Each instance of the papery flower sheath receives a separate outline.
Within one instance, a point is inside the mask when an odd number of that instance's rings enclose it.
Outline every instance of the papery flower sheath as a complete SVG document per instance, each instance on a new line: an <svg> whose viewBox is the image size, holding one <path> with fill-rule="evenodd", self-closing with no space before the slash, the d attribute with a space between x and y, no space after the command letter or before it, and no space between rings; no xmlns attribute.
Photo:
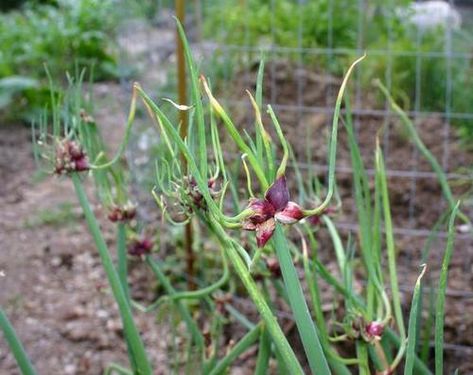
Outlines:
<svg viewBox="0 0 473 375"><path fill-rule="evenodd" d="M284 224L293 224L304 218L305 215L303 213L299 205L294 202L290 201L289 201L286 206L282 211L276 213L275 216L276 220Z"/></svg>
<svg viewBox="0 0 473 375"><path fill-rule="evenodd" d="M277 178L273 184L266 191L264 199L250 198L247 209L251 210L252 214L243 220L243 229L256 232L257 245L262 248L271 237L275 229L276 221L285 224L293 224L304 218L304 213L298 204L289 200L289 192L287 188L285 175Z"/></svg>

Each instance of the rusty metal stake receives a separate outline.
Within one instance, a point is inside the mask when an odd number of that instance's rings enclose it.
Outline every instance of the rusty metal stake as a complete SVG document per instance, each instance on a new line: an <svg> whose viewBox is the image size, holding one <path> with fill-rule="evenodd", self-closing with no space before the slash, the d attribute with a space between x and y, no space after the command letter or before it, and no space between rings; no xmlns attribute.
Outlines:
<svg viewBox="0 0 473 375"><path fill-rule="evenodd" d="M178 102L181 104L187 104L187 98L186 71L183 45L176 28L176 37L177 71L178 93ZM188 288L191 290L195 290L196 286L194 280L194 267L195 259L192 245L193 245L192 223L190 221L185 227L185 234L184 243L186 258L186 266L188 277ZM176 0L175 6L176 16L183 26L184 25L185 19L185 0ZM186 111L180 111L179 113L181 126L180 129L180 134L182 139L187 138L188 128L188 119ZM181 160L184 170L186 170L186 161L182 154L181 156Z"/></svg>

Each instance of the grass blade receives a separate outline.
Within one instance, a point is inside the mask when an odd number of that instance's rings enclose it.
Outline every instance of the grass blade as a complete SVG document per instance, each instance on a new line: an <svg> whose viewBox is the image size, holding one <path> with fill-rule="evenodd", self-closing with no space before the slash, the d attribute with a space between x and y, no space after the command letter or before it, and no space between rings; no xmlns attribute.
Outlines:
<svg viewBox="0 0 473 375"><path fill-rule="evenodd" d="M391 290L394 309L395 320L399 331L401 343L402 344L406 337L405 328L403 318L399 288L396 266L396 260L395 247L393 233L393 229L387 184L386 172L382 153L378 143L377 145L376 150L376 172L379 178L385 229L386 235L386 243L388 259L388 264Z"/></svg>
<svg viewBox="0 0 473 375"><path fill-rule="evenodd" d="M36 375L36 372L33 367L26 352L15 331L2 308L0 306L0 328L2 329L4 337L10 348L16 360L18 365L21 370L23 375Z"/></svg>
<svg viewBox="0 0 473 375"><path fill-rule="evenodd" d="M421 280L426 270L426 266L424 263L421 273L417 279L414 290L409 320L408 333L408 340L406 352L406 360L404 370L404 375L409 375L413 373L415 355L416 353L416 345L418 316L419 312L420 302Z"/></svg>
<svg viewBox="0 0 473 375"><path fill-rule="evenodd" d="M337 148L338 126L343 98L349 78L356 65L364 59L366 55L363 55L352 63L347 72L343 80L337 96L334 112L330 142L329 147L328 166L329 164L328 179L328 186L326 198L318 207L310 211L310 215L316 215L322 212L329 204L335 191L335 174L336 154Z"/></svg>
<svg viewBox="0 0 473 375"><path fill-rule="evenodd" d="M285 286L291 307L310 367L313 373L319 375L330 374L330 370L319 339L300 284L297 272L294 266L283 230L279 223L277 224L273 237L273 244L276 250L276 253L279 260Z"/></svg>
<svg viewBox="0 0 473 375"><path fill-rule="evenodd" d="M444 333L445 298L447 284L448 270L453 251L453 248L455 236L455 231L454 222L459 210L459 206L460 202L457 202L453 209L449 219L448 230L447 243L441 271L436 304L435 333L435 374L439 375L443 374L443 355Z"/></svg>
<svg viewBox="0 0 473 375"><path fill-rule="evenodd" d="M268 372L269 361L271 354L271 338L267 330L264 325L261 328L261 333L260 337L258 355L254 375L266 375Z"/></svg>
<svg viewBox="0 0 473 375"><path fill-rule="evenodd" d="M207 162L207 148L205 124L203 108L199 86L198 74L184 30L178 19L176 17L176 21L179 35L183 46L190 77L191 87L191 93L192 103L195 107L195 116L197 124L197 128L198 144L197 148L198 162L200 167L200 171L203 177L207 179L207 171L208 167ZM185 104L184 102L179 104Z"/></svg>
<svg viewBox="0 0 473 375"><path fill-rule="evenodd" d="M256 342L259 337L261 333L261 326L257 325L251 330L241 339L238 342L232 349L217 365L208 375L215 375L224 374L227 367L252 345Z"/></svg>
<svg viewBox="0 0 473 375"><path fill-rule="evenodd" d="M255 99L257 107L262 108L263 88L264 66L264 60L262 56L259 66L257 76L256 86ZM263 154L263 140L262 133L258 129L258 124L256 124L256 139L257 157L261 165L264 165ZM274 177L269 174L268 179L270 180Z"/></svg>
<svg viewBox="0 0 473 375"><path fill-rule="evenodd" d="M129 290L127 278L128 275L127 262L126 233L125 223L118 223L117 228L117 249L118 267L117 267L119 278L128 301L130 297L129 294Z"/></svg>

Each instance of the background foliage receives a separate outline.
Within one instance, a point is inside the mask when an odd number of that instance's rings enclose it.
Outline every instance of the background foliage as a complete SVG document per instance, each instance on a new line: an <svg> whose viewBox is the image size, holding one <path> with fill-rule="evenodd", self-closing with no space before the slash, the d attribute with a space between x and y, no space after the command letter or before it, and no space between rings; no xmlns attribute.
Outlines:
<svg viewBox="0 0 473 375"><path fill-rule="evenodd" d="M83 67L93 67L95 79L110 79L117 75L117 54L113 37L116 27L116 18L113 11L112 2L108 0L83 0L77 1L59 0L52 4L27 3L18 9L0 14L0 43L3 47L0 51L0 113L8 117L18 119L31 119L46 104L49 97L44 63L54 79L65 79L65 71L73 73Z"/></svg>

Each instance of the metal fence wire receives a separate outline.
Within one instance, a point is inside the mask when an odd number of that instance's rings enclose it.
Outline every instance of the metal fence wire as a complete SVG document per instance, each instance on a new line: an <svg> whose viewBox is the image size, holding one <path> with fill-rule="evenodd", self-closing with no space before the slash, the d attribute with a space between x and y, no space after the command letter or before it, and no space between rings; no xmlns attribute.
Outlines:
<svg viewBox="0 0 473 375"><path fill-rule="evenodd" d="M471 74L472 53L464 47L473 40L468 36L469 26L468 6L458 7L454 1L438 1L413 4L409 1L329 0L285 0L216 2L203 0L194 2L188 22L196 48L206 56L205 73L221 84L220 96L224 96L230 108L247 108L248 121L252 115L246 99L234 91L249 88L238 84L242 80L248 85L254 85L256 64L263 53L267 67L267 101L285 118L287 133L298 132L302 137L290 137L298 141L307 136L307 127L323 120L325 127L329 127L339 77L350 61L366 52L368 63L360 66L354 78L352 98L352 108L358 135L367 129L374 140L377 129L384 125L382 140L389 176L401 181L408 220L398 224L396 230L407 235L422 236L429 232L418 219L418 211L426 202L418 201L420 179L424 186L430 181L435 184L435 176L429 168L422 165L416 147L403 147L401 153L392 142L399 142L399 134L393 134L395 119L386 100L382 101L368 81L373 78L380 78L391 92L404 91L397 95L422 135L428 136L436 154L451 180L467 179L466 168L468 160L453 160L459 156L451 151L452 145L458 145L452 122L467 130L473 126L473 107L457 105L463 94L461 87L467 83L461 76L463 67ZM327 167L322 156L311 161L310 167L323 172ZM351 174L350 166L339 163L338 174ZM374 33L384 33L377 42L371 42ZM398 30L403 27L407 30L406 35ZM321 137L312 132L311 137ZM439 203L439 209L446 207Z"/></svg>

